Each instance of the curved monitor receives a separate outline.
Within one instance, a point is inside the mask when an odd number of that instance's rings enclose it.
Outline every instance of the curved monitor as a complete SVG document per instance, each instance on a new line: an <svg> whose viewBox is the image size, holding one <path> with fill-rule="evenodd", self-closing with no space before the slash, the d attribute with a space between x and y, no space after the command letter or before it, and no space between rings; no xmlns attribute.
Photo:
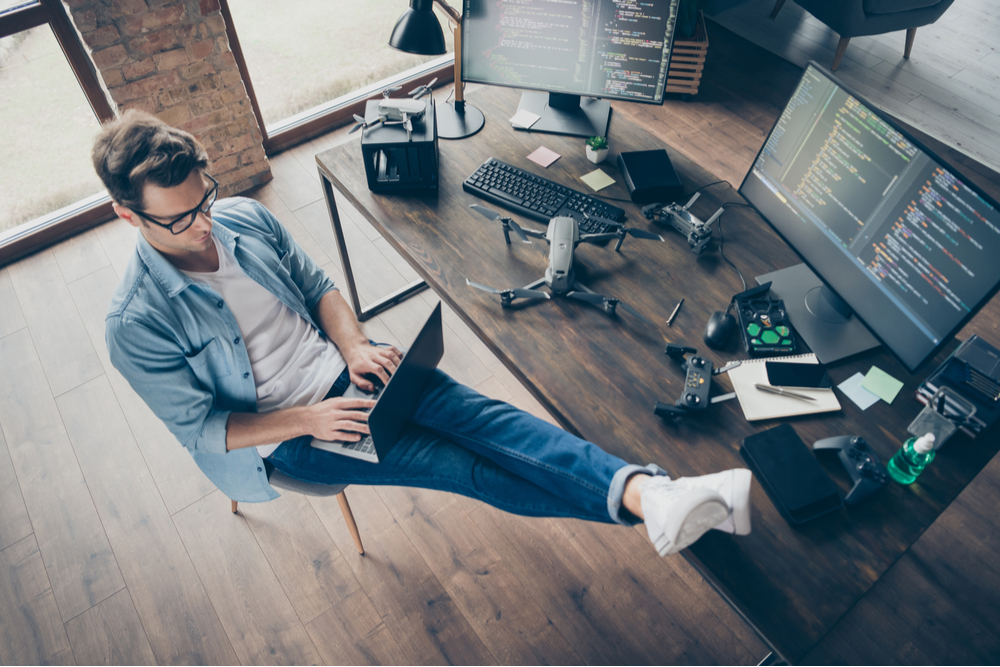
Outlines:
<svg viewBox="0 0 1000 667"><path fill-rule="evenodd" d="M665 88L679 0L464 0L462 27L462 77L464 81L526 89L551 94L534 97L553 107L555 115L579 113L580 96L662 104ZM569 128L545 130L543 126L530 129L574 134ZM606 134L607 117L603 126L597 134ZM610 106L605 102L600 107L606 111Z"/></svg>
<svg viewBox="0 0 1000 667"><path fill-rule="evenodd" d="M818 318L815 328L831 341L848 333L834 324L837 310L849 317L851 312L912 372L938 351L1000 288L1000 211L996 202L947 168L935 155L817 64L810 63L742 184L739 191L795 251L822 282L829 301L814 292L800 314L783 294L793 324L802 333L808 317ZM816 345L804 334L807 343L823 359Z"/></svg>

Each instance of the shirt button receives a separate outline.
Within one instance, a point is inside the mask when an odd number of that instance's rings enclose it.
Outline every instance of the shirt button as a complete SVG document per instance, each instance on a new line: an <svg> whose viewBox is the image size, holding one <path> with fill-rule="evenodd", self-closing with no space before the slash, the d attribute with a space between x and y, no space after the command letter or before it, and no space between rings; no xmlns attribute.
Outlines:
<svg viewBox="0 0 1000 667"><path fill-rule="evenodd" d="M234 340L234 344L238 344L240 342L240 338L238 337L237 336Z"/></svg>
<svg viewBox="0 0 1000 667"><path fill-rule="evenodd" d="M263 470L261 469L263 468L259 467L257 468L258 472L260 472Z"/></svg>
<svg viewBox="0 0 1000 667"><path fill-rule="evenodd" d="M223 301L219 301L217 304L217 307L221 309L223 307L224 303Z"/></svg>
<svg viewBox="0 0 1000 667"><path fill-rule="evenodd" d="M249 372L245 372L243 375L244 380L245 379L249 377Z"/></svg>

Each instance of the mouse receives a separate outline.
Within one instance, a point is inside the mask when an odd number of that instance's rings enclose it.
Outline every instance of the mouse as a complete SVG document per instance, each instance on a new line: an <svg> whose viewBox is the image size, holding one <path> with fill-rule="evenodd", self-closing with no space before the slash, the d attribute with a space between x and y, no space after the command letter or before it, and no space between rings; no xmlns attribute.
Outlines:
<svg viewBox="0 0 1000 667"><path fill-rule="evenodd" d="M710 317L707 323L703 337L706 344L710 347L716 349L720 349L725 345L736 326L736 320L734 316L727 311L714 311Z"/></svg>

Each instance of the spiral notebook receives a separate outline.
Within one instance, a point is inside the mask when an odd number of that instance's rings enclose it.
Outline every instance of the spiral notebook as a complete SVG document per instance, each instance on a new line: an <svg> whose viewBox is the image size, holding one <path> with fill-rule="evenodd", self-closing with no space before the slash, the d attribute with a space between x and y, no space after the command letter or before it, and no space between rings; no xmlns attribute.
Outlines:
<svg viewBox="0 0 1000 667"><path fill-rule="evenodd" d="M742 360L739 366L727 372L747 421L753 421L827 412L840 410L841 406L832 389L794 388L795 393L812 396L816 400L810 401L774 394L756 389L755 384L769 385L765 364L766 361L776 362L819 363L814 353L773 358Z"/></svg>

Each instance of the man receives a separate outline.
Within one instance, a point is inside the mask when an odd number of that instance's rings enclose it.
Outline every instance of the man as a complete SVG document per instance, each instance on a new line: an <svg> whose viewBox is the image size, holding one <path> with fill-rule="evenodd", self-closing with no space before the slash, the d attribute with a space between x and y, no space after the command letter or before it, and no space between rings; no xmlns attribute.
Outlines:
<svg viewBox="0 0 1000 667"><path fill-rule="evenodd" d="M117 215L139 230L136 250L108 311L106 337L112 363L185 447L209 479L232 500L255 502L278 497L267 481L271 469L311 482L407 485L462 493L519 515L570 517L629 525L645 520L649 538L662 556L683 549L712 527L742 535L750 532L749 470L738 469L701 477L671 480L656 465L635 466L505 403L486 398L437 370L430 380L407 427L382 461L374 464L312 448L311 440L359 440L368 430L365 412L375 401L341 397L350 382L370 392L376 380L386 383L402 359L397 348L371 345L339 291L261 204L240 197L216 202L218 183L207 173L208 155L193 137L140 112L130 112L104 126L92 153L95 168L111 195Z"/></svg>

